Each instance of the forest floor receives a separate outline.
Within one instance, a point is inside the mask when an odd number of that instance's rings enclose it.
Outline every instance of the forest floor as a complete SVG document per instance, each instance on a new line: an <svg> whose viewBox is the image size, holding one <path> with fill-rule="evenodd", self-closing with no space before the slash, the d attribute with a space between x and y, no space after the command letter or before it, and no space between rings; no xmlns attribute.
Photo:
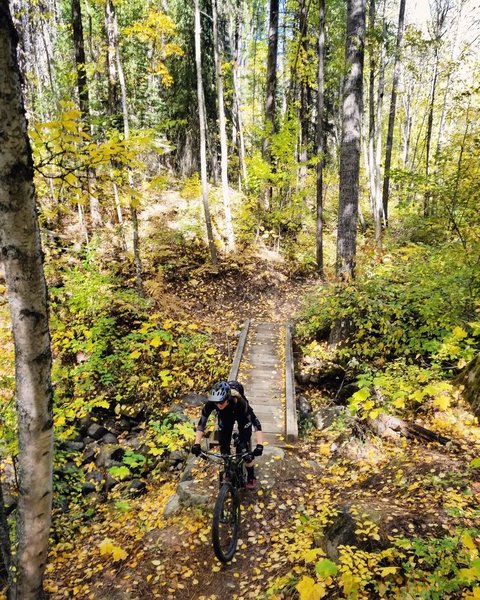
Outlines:
<svg viewBox="0 0 480 600"><path fill-rule="evenodd" d="M163 513L182 476L177 470L154 470L147 476L145 493L138 498L126 498L115 487L93 512L68 517L54 534L44 584L51 600L70 598L82 600L209 600L350 598L354 600L384 598L457 598L479 600L480 588L472 584L471 568L459 585L458 568L477 558L480 540L470 534L480 521L480 469L471 467L471 461L480 455L480 428L459 399L446 418L432 411L415 422L451 438L453 442L443 445L400 437L384 440L360 430L355 437L342 417L323 430L303 429L297 445L285 448L283 458L266 455L257 460L258 490L243 494L241 539L233 561L225 566L215 558L210 539L212 506L185 508L168 518ZM234 351L232 340L245 319L285 322L296 316L307 293L311 293L321 283L266 249L237 252L234 259L224 260L219 274L206 265L204 253L190 243L181 250L171 239L179 220L179 213L188 216L192 206L179 204L178 194L172 194L167 204L150 207L143 215L144 254L152 266L144 285L157 310L179 320L191 319L214 333L216 345L231 359ZM203 461L197 461L194 477L208 481L212 502L217 488L217 473ZM306 388L300 391L318 408L330 405L332 400L319 389ZM335 577L329 561L316 570L323 557L330 557L339 567ZM104 244L105 265L112 250ZM192 224L183 222L186 233ZM433 595L422 593L431 588Z"/></svg>
<svg viewBox="0 0 480 600"><path fill-rule="evenodd" d="M259 598L297 598L297 581L315 572L314 565L326 553L318 535L324 525L340 513L354 516L357 551L352 563L359 565L369 555L368 571L384 578L385 596L371 591L365 595L349 592L347 583L337 584L330 578L326 580L329 598L360 598L397 597L386 593L401 581L398 557L389 559L389 545L398 536L428 540L432 536L454 536L460 527L468 531L480 514L480 472L467 466L480 450L480 430L460 406L449 431L455 433L455 443L444 446L399 438L388 441L368 437L356 441L355 450L347 455L335 454L343 428L340 422L320 432L312 430L293 447L286 447L284 459L264 457L258 460L259 489L244 494L241 539L233 562L223 566L214 556L210 540L211 506L185 508L178 514L165 518L163 511L180 478L180 472L153 472L148 480L146 493L140 498L126 500L113 491L108 502L97 508L95 516L73 532L71 538L52 545L45 586L52 600L67 598L111 600L135 600L154 598L170 600L237 600ZM201 272L185 286L177 275L163 287L161 302L181 298L174 309L195 315L196 320L214 324L217 332L247 318L284 321L294 316L306 291L318 284L314 279L292 277L281 263L244 256L241 263L233 263L220 275ZM200 460L195 477L212 477L210 488L213 500L216 488L216 475ZM273 485L265 485L265 473L275 473ZM353 582L366 576L352 570ZM318 589L309 598L323 598Z"/></svg>

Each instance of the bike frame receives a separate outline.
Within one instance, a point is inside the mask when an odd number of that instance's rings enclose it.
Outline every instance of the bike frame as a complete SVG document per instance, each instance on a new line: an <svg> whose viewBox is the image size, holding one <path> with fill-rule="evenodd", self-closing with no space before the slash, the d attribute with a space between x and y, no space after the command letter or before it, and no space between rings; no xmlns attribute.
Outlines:
<svg viewBox="0 0 480 600"><path fill-rule="evenodd" d="M220 475L220 485L223 483L229 483L233 488L238 489L243 488L245 484L242 467L245 462L250 462L252 456L251 452L246 452L239 454L219 454L206 451L202 451L200 456L206 459L215 460L219 462L223 462L223 470Z"/></svg>

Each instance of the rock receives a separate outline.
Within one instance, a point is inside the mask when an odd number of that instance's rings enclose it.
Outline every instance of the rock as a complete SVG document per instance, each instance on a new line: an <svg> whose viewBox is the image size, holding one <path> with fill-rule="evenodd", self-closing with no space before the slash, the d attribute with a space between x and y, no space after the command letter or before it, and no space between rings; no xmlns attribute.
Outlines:
<svg viewBox="0 0 480 600"><path fill-rule="evenodd" d="M146 490L146 485L144 481L137 479L133 479L130 483L129 488L128 486L128 491L130 495L135 497L139 496L145 492Z"/></svg>
<svg viewBox="0 0 480 600"><path fill-rule="evenodd" d="M94 484L99 484L95 487L98 489L98 487L103 485L105 480L104 481L104 476L101 472L96 470L92 470L87 473L85 477L87 483L88 482Z"/></svg>
<svg viewBox="0 0 480 600"><path fill-rule="evenodd" d="M87 435L95 440L97 440L101 439L104 435L108 433L107 429L104 426L97 423L93 423L88 427L87 431Z"/></svg>
<svg viewBox="0 0 480 600"><path fill-rule="evenodd" d="M334 561L338 561L339 555L338 546L343 545L357 546L358 542L356 533L357 525L348 507L344 506L340 508L339 514L335 518L333 522L324 529L323 537L316 540L318 546L324 550L328 558Z"/></svg>
<svg viewBox="0 0 480 600"><path fill-rule="evenodd" d="M102 442L106 444L118 444L118 440L116 436L111 433L106 433L102 438Z"/></svg>
<svg viewBox="0 0 480 600"><path fill-rule="evenodd" d="M92 418L90 415L86 415L79 420L79 428L81 432L81 433L85 434L92 423Z"/></svg>
<svg viewBox="0 0 480 600"><path fill-rule="evenodd" d="M207 396L199 394L193 393L189 393L189 394L182 398L182 403L183 405L196 407L197 406L202 406L207 400Z"/></svg>
<svg viewBox="0 0 480 600"><path fill-rule="evenodd" d="M310 402L303 396L299 396L296 402L296 406L299 413L299 419L307 419L311 417L312 413L312 407Z"/></svg>
<svg viewBox="0 0 480 600"><path fill-rule="evenodd" d="M202 487L201 483L195 480L191 480L189 481L184 481L179 484L177 488L177 493L182 506L198 506L207 505L210 500L210 494Z"/></svg>
<svg viewBox="0 0 480 600"><path fill-rule="evenodd" d="M185 460L185 453L181 451L177 450L171 452L168 459L170 464L175 466L179 463L183 463Z"/></svg>
<svg viewBox="0 0 480 600"><path fill-rule="evenodd" d="M85 443L82 441L68 441L64 443L65 448L75 452L79 452L83 450L85 447Z"/></svg>
<svg viewBox="0 0 480 600"><path fill-rule="evenodd" d="M169 500L166 505L164 511L163 516L167 517L176 513L180 511L181 509L180 498L178 494L174 494Z"/></svg>
<svg viewBox="0 0 480 600"><path fill-rule="evenodd" d="M112 444L106 444L101 446L98 454L95 460L95 464L99 467L108 468L112 466L118 466L122 464L121 460L122 461L125 451L122 447Z"/></svg>
<svg viewBox="0 0 480 600"><path fill-rule="evenodd" d="M341 415L346 413L346 408L341 406L332 406L330 407L326 407L319 410L313 415L313 421L317 429L320 430L324 429L328 427L333 423L335 419Z"/></svg>
<svg viewBox="0 0 480 600"><path fill-rule="evenodd" d="M97 491L97 487L94 483L90 481L87 481L83 483L81 490L82 495L88 495Z"/></svg>
<svg viewBox="0 0 480 600"><path fill-rule="evenodd" d="M82 465L85 465L89 463L94 462L96 454L96 449L98 446L95 442L95 445L89 445L89 446L85 448L83 455L82 461Z"/></svg>

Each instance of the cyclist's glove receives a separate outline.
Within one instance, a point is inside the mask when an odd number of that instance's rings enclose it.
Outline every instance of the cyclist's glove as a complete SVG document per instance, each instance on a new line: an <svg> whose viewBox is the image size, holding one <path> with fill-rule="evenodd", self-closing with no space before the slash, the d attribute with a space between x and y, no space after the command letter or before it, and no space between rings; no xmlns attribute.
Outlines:
<svg viewBox="0 0 480 600"><path fill-rule="evenodd" d="M263 445L258 443L252 453L254 457L255 456L261 456L263 453Z"/></svg>
<svg viewBox="0 0 480 600"><path fill-rule="evenodd" d="M193 454L198 457L201 453L201 448L200 444L197 443L193 445L191 449L192 454Z"/></svg>

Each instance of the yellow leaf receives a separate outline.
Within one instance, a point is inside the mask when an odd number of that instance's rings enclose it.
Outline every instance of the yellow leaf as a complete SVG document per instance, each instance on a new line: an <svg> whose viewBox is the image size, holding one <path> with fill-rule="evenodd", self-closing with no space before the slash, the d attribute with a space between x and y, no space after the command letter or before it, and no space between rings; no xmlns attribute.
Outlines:
<svg viewBox="0 0 480 600"><path fill-rule="evenodd" d="M127 556L127 552L120 547L118 546L113 546L112 552L111 553L114 561L120 560L124 560Z"/></svg>
<svg viewBox="0 0 480 600"><path fill-rule="evenodd" d="M140 351L136 350L132 352L131 352L129 356L133 359L138 359L141 355Z"/></svg>
<svg viewBox="0 0 480 600"><path fill-rule="evenodd" d="M403 398L397 398L397 399L393 401L393 405L397 408L401 409L405 408L405 399Z"/></svg>
<svg viewBox="0 0 480 600"><path fill-rule="evenodd" d="M163 324L163 329L167 330L172 328L173 324L173 321L171 319L167 319Z"/></svg>
<svg viewBox="0 0 480 600"><path fill-rule="evenodd" d="M161 338L159 336L155 336L150 342L150 344L151 346L156 348L160 346L162 342Z"/></svg>
<svg viewBox="0 0 480 600"><path fill-rule="evenodd" d="M205 352L205 354L210 356L214 354L215 354L216 351L215 348L212 347L208 348Z"/></svg>
<svg viewBox="0 0 480 600"><path fill-rule="evenodd" d="M468 336L467 335L467 333L460 327L458 326L454 328L452 332L453 336L458 339L463 339Z"/></svg>
<svg viewBox="0 0 480 600"><path fill-rule="evenodd" d="M376 409L371 411L370 411L369 415L368 415L370 419L376 419L378 416L380 412L378 409Z"/></svg>
<svg viewBox="0 0 480 600"><path fill-rule="evenodd" d="M467 549L475 551L476 547L474 542L472 538L468 532L465 532L461 537L461 541L462 543Z"/></svg>
<svg viewBox="0 0 480 600"><path fill-rule="evenodd" d="M99 546L101 555L109 554L111 553L114 546L111 540L107 538L103 540Z"/></svg>
<svg viewBox="0 0 480 600"><path fill-rule="evenodd" d="M325 594L325 588L323 585L315 583L314 579L305 575L297 585L296 588L300 596L300 600L320 600Z"/></svg>
<svg viewBox="0 0 480 600"><path fill-rule="evenodd" d="M442 396L438 396L434 398L433 404L439 408L440 410L444 411L448 409L450 405L450 400L447 396L443 395Z"/></svg>
<svg viewBox="0 0 480 600"><path fill-rule="evenodd" d="M380 576L383 578L386 577L391 574L395 574L397 571L397 567L384 567L386 568L382 568L380 572Z"/></svg>

